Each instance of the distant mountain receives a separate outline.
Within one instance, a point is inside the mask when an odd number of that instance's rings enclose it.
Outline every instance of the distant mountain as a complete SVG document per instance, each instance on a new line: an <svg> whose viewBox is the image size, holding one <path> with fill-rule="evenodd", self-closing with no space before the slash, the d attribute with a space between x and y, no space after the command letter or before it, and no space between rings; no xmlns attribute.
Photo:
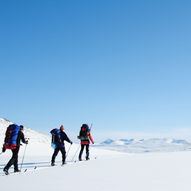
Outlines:
<svg viewBox="0 0 191 191"><path fill-rule="evenodd" d="M97 147L100 147L112 150L114 150L126 152L147 152L166 151L177 151L190 150L191 148L191 143L188 142L188 141L180 139L160 138L152 138L150 139L117 139L119 140L108 139L104 141L97 145Z"/></svg>
<svg viewBox="0 0 191 191"><path fill-rule="evenodd" d="M110 139L108 139L104 141L100 144L104 145L108 145L113 144L114 140Z"/></svg>
<svg viewBox="0 0 191 191"><path fill-rule="evenodd" d="M189 145L190 143L188 141L180 139L176 139L160 138L152 138L150 139L137 139L139 140L133 139L122 139L116 140L108 139L100 143L100 145L124 145L141 144L145 144L149 145L148 144L154 145L158 144L157 145L175 144L178 145L176 144L183 145Z"/></svg>

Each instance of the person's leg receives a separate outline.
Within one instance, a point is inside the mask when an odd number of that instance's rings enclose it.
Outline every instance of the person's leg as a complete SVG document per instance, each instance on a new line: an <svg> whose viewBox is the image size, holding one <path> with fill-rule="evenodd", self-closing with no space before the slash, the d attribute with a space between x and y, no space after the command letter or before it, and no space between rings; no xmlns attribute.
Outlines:
<svg viewBox="0 0 191 191"><path fill-rule="evenodd" d="M18 156L19 148L15 150L15 155L14 168L14 172L19 172L18 165Z"/></svg>
<svg viewBox="0 0 191 191"><path fill-rule="evenodd" d="M86 145L86 160L89 160L89 145L90 144Z"/></svg>
<svg viewBox="0 0 191 191"><path fill-rule="evenodd" d="M62 163L64 166L65 162L66 154L65 147L61 148L60 150L62 154Z"/></svg>
<svg viewBox="0 0 191 191"><path fill-rule="evenodd" d="M85 145L81 145L81 149L79 155L79 159L81 162L82 158L82 155L84 148Z"/></svg>
<svg viewBox="0 0 191 191"><path fill-rule="evenodd" d="M15 165L17 161L18 163L18 154L19 148L15 148L17 149L11 150L12 152L12 157L4 168L5 169L3 170L8 172L9 168L14 164Z"/></svg>
<svg viewBox="0 0 191 191"><path fill-rule="evenodd" d="M55 148L54 152L52 156L51 165L54 166L55 164L55 159L60 149L59 148Z"/></svg>

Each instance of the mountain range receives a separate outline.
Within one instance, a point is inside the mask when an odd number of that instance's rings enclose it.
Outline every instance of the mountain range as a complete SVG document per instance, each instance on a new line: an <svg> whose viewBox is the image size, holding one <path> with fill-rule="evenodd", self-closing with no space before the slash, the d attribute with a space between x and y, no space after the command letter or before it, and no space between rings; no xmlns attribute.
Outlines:
<svg viewBox="0 0 191 191"><path fill-rule="evenodd" d="M115 140L111 139L107 139L99 144L98 143L97 147L120 151L125 152L135 153L150 152L159 152L166 151L164 152L171 151L180 151L191 150L191 143L183 139L164 138L160 138L140 139L135 139L131 138L133 139L121 139Z"/></svg>

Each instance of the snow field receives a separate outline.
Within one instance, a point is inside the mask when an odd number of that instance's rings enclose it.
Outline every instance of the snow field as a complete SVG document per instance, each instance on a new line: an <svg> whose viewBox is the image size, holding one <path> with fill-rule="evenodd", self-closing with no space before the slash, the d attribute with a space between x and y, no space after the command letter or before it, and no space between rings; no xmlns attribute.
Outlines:
<svg viewBox="0 0 191 191"><path fill-rule="evenodd" d="M0 176L1 183L1 187L9 191L17 187L22 191L26 190L32 191L37 190L41 191L46 190L46 191L55 190L64 190L71 191L88 189L92 191L104 190L105 191L123 190L140 191L191 191L190 178L190 170L191 152L158 153L138 154L125 154L113 153L105 154L100 150L100 153L97 159L84 162L69 163L62 167L59 165L55 167L39 168L34 171L32 170L23 174L12 176ZM39 157L39 161L43 158ZM29 157L25 163L28 162ZM47 160L50 159L45 157Z"/></svg>

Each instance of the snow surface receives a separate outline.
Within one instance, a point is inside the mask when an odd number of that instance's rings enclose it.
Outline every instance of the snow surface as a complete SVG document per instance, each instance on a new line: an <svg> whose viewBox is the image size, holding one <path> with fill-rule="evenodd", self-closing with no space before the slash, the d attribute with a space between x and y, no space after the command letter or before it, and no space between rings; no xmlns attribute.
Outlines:
<svg viewBox="0 0 191 191"><path fill-rule="evenodd" d="M61 162L61 155L59 154L56 161L57 166L53 167L50 167L50 161L53 150L50 147L50 137L41 134L31 130L28 130L28 136L30 136L30 143L27 147L26 156L24 160L23 169L28 169L26 173L17 174L13 174L9 176L5 176L2 171L4 166L11 157L11 152L7 151L0 156L0 187L1 191L11 191L15 190L24 191L58 191L62 190L69 191L82 191L86 190L95 191L119 191L117 190L129 191L191 191L190 176L190 170L191 152L187 151L177 152L172 152L130 153L123 153L90 147L91 161L75 162L70 162L79 146L79 145L73 143L67 158L67 163L64 167L60 166ZM19 155L19 162L21 162L23 153L25 147L24 144L21 148ZM4 132L4 127L7 122L3 121L0 126L0 135ZM66 150L70 149L68 143L66 146ZM14 171L10 168L10 172ZM36 170L33 169L37 166Z"/></svg>

